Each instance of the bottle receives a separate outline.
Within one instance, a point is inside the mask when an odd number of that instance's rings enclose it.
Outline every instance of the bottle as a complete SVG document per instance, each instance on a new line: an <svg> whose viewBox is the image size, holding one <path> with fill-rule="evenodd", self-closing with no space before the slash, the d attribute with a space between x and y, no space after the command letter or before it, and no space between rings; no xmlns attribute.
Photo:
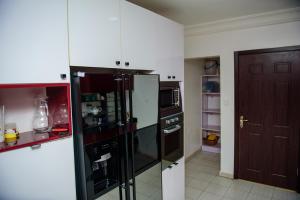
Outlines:
<svg viewBox="0 0 300 200"><path fill-rule="evenodd" d="M52 126L52 119L50 115L49 114L47 99L46 97L39 97L37 100L36 110L34 115L33 122L33 128L36 134L37 133L43 133L48 132L51 130Z"/></svg>

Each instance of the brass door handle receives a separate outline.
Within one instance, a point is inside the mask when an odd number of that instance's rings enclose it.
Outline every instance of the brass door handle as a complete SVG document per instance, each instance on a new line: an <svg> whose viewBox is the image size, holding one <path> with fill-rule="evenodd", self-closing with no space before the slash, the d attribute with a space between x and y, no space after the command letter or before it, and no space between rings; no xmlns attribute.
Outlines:
<svg viewBox="0 0 300 200"><path fill-rule="evenodd" d="M248 122L248 120L244 119L244 117L242 114L240 117L240 128L243 128L244 126L244 122Z"/></svg>

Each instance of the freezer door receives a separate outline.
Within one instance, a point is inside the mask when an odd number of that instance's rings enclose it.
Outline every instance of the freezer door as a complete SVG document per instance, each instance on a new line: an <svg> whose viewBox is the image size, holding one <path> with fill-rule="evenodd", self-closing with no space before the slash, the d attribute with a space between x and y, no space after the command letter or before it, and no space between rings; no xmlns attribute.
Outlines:
<svg viewBox="0 0 300 200"><path fill-rule="evenodd" d="M137 120L137 129L141 129L158 123L158 119L159 101L158 97L159 93L159 75L134 75L133 88L132 95L133 117L138 119Z"/></svg>

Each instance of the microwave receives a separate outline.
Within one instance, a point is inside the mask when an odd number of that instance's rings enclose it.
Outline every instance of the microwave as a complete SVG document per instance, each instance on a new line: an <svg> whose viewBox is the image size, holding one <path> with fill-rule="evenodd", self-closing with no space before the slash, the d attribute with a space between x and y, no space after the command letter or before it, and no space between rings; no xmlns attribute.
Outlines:
<svg viewBox="0 0 300 200"><path fill-rule="evenodd" d="M166 116L171 115L182 112L182 108L181 97L180 87L179 82L175 81L170 81L172 82L160 82L160 92L159 96L160 102L160 109L161 117L165 117Z"/></svg>

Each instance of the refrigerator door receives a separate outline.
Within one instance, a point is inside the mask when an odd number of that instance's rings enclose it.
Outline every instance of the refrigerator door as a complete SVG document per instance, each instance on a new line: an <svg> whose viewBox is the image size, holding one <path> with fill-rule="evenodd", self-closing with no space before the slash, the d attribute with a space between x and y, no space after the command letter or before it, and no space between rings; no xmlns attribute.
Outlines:
<svg viewBox="0 0 300 200"><path fill-rule="evenodd" d="M132 97L133 113L133 117L138 119L137 124L137 129L141 129L145 127L153 125L158 123L158 110L159 102L158 98L159 90L159 76L157 75L134 75Z"/></svg>
<svg viewBox="0 0 300 200"><path fill-rule="evenodd" d="M136 130L129 135L129 146L131 150L131 154L129 157L131 161L133 175L130 181L133 182L132 187L131 194L133 200L146 199L153 199L160 200L162 199L161 170L160 141L160 133L158 127L158 120L159 100L158 96L159 92L159 75L133 75L133 85L131 93L131 110L132 118L137 120Z"/></svg>
<svg viewBox="0 0 300 200"><path fill-rule="evenodd" d="M94 72L85 73L72 70L72 96L73 104L72 106L73 112L74 143L76 174L77 198L86 200L93 199L126 199L122 187L123 181L122 179L124 171L122 171L122 157L121 146L124 145L119 138L122 133L123 124L121 114L121 100L122 78L108 73L105 74Z"/></svg>

